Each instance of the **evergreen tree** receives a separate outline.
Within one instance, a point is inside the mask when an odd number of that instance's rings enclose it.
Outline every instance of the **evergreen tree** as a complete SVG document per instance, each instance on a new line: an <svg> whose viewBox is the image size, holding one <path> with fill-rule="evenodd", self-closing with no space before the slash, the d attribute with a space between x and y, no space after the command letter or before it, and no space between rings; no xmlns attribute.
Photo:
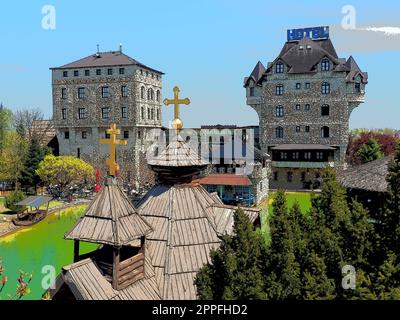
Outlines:
<svg viewBox="0 0 400 320"><path fill-rule="evenodd" d="M24 167L22 171L20 181L21 187L28 191L30 193L34 193L36 188L40 181L39 177L36 173L39 163L43 160L45 156L49 151L47 147L43 147L39 144L38 140L34 138L30 141L28 149L24 163Z"/></svg>
<svg viewBox="0 0 400 320"><path fill-rule="evenodd" d="M383 157L383 153L381 151L381 145L375 139L371 138L366 143L362 144L357 153L357 155L363 164L380 158Z"/></svg>
<svg viewBox="0 0 400 320"><path fill-rule="evenodd" d="M195 281L199 298L204 299L265 299L266 297L262 272L263 260L265 256L264 239L253 228L253 226L248 218L239 208L234 214L234 226L233 235L228 236L224 236L220 248L211 253L211 262L200 269Z"/></svg>
<svg viewBox="0 0 400 320"><path fill-rule="evenodd" d="M296 259L294 246L295 238L290 221L285 192L279 189L274 199L272 215L270 219L270 223L271 241L267 253L268 260L266 269L267 273L266 283L268 296L271 299L295 299L300 297L301 293L300 265Z"/></svg>
<svg viewBox="0 0 400 320"><path fill-rule="evenodd" d="M322 258L313 252L308 256L307 266L303 273L302 280L302 298L308 300L330 300L335 298L335 285L333 280L328 278L326 271L326 266L323 258Z"/></svg>
<svg viewBox="0 0 400 320"><path fill-rule="evenodd" d="M388 185L388 189L380 223L377 226L377 232L379 236L379 241L380 247L379 249L385 253L391 252L400 255L400 143L396 150L396 154L393 161L389 162L388 167L388 174L387 179Z"/></svg>

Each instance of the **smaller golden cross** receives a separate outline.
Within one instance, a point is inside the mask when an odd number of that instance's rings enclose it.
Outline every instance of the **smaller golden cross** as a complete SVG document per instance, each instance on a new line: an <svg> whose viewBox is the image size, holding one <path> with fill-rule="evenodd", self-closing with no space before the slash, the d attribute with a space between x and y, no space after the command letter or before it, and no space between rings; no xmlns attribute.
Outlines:
<svg viewBox="0 0 400 320"><path fill-rule="evenodd" d="M173 124L174 128L178 130L182 129L183 124L179 117L180 109L179 111L180 104L189 105L191 100L187 98L183 99L179 99L179 94L180 90L176 85L173 90L174 92L174 98L173 100L167 99L164 100L164 104L167 106L173 104L174 104L174 117Z"/></svg>
<svg viewBox="0 0 400 320"><path fill-rule="evenodd" d="M110 145L110 158L111 159L107 160L107 164L109 167L109 175L115 177L116 173L119 169L119 167L117 163L116 162L116 145L127 145L127 141L125 140L121 140L117 139L117 135L121 134L120 133L120 129L117 129L117 128L116 124L112 124L110 128L105 131L110 135L110 139L100 139L100 143L102 144L106 144Z"/></svg>

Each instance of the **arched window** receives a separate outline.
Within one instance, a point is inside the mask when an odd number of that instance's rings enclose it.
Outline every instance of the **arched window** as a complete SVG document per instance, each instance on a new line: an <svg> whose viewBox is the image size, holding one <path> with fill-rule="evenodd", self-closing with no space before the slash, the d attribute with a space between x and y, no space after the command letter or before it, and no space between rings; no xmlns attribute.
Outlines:
<svg viewBox="0 0 400 320"><path fill-rule="evenodd" d="M330 84L327 82L323 82L321 86L321 93L324 94L329 94L330 92Z"/></svg>
<svg viewBox="0 0 400 320"><path fill-rule="evenodd" d="M145 89L142 85L141 90L141 99L145 99Z"/></svg>
<svg viewBox="0 0 400 320"><path fill-rule="evenodd" d="M144 120L145 118L145 116L144 107L141 107L141 119Z"/></svg>
<svg viewBox="0 0 400 320"><path fill-rule="evenodd" d="M276 86L276 95L283 95L284 91L284 86L281 84L280 84Z"/></svg>
<svg viewBox="0 0 400 320"><path fill-rule="evenodd" d="M330 63L329 59L326 59L326 58L322 60L321 63L321 71L329 71L330 69Z"/></svg>
<svg viewBox="0 0 400 320"><path fill-rule="evenodd" d="M149 88L147 92L147 100L151 100L151 88Z"/></svg>
<svg viewBox="0 0 400 320"><path fill-rule="evenodd" d="M157 120L160 120L160 111L157 107L157 113L156 111L157 116Z"/></svg>
<svg viewBox="0 0 400 320"><path fill-rule="evenodd" d="M279 105L280 106L276 106L275 115L277 117L283 117L284 115L284 110L283 106Z"/></svg>
<svg viewBox="0 0 400 320"><path fill-rule="evenodd" d="M284 64L282 62L278 62L275 67L276 74L277 73L283 73L284 71Z"/></svg>
<svg viewBox="0 0 400 320"><path fill-rule="evenodd" d="M161 95L160 90L157 90L156 97L157 97L157 101L160 102L161 100Z"/></svg>
<svg viewBox="0 0 400 320"><path fill-rule="evenodd" d="M275 130L275 135L277 139L282 139L283 137L283 128L281 127L277 127Z"/></svg>
<svg viewBox="0 0 400 320"><path fill-rule="evenodd" d="M330 112L330 109L329 105L325 105L327 104L321 106L321 116L329 116Z"/></svg>
<svg viewBox="0 0 400 320"><path fill-rule="evenodd" d="M321 138L329 138L330 134L329 131L329 127L325 126L324 125L321 129Z"/></svg>

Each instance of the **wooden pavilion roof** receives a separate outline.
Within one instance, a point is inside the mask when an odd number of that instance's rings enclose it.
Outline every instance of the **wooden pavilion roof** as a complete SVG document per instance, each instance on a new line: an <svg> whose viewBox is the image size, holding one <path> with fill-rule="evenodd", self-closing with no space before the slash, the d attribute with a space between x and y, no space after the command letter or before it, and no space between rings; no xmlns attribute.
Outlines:
<svg viewBox="0 0 400 320"><path fill-rule="evenodd" d="M138 214L131 202L113 179L102 189L86 210L85 213L76 224L65 236L66 239L82 240L82 241L105 244L113 245L117 246L126 245L139 238L148 234L153 230L149 223Z"/></svg>

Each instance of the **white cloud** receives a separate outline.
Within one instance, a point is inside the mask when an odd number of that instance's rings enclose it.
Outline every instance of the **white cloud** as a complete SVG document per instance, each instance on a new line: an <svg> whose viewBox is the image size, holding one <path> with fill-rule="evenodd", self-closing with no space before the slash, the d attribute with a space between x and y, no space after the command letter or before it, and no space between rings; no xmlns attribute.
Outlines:
<svg viewBox="0 0 400 320"><path fill-rule="evenodd" d="M398 27L392 27L388 26L382 27L369 27L371 26L363 28L358 28L358 30L362 30L376 32L382 32L386 35L389 36L400 35L400 28Z"/></svg>

